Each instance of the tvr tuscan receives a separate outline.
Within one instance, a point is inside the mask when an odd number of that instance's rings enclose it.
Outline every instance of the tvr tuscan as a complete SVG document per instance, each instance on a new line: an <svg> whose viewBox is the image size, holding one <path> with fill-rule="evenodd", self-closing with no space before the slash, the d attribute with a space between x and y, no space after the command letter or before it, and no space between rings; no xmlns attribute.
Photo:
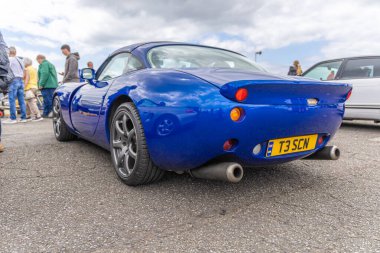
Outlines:
<svg viewBox="0 0 380 253"><path fill-rule="evenodd" d="M82 83L68 83L58 87L54 94L53 123L55 136L60 141L67 141L79 136L110 151L113 164L118 176L128 185L136 185L150 183L161 178L165 171L188 172L195 177L239 182L243 175L243 167L262 166L287 162L307 157L317 159L338 159L339 148L326 146L341 124L344 112L344 104L350 95L352 87L344 83L329 83L298 78L282 77L270 74L241 54L220 48L173 42L151 42L131 45L117 50L108 57L96 73L91 69L83 69L82 76L87 81Z"/></svg>

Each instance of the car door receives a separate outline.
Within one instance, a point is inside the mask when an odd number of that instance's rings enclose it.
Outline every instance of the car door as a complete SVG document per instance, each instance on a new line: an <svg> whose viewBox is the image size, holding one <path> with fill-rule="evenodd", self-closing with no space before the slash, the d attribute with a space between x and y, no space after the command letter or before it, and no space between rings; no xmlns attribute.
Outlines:
<svg viewBox="0 0 380 253"><path fill-rule="evenodd" d="M339 78L338 82L344 82L349 83L353 85L353 90L351 98L346 102L347 106L352 108L375 109L380 109L380 57L369 57L367 58L358 58L348 59L344 65Z"/></svg>
<svg viewBox="0 0 380 253"><path fill-rule="evenodd" d="M97 74L97 79L93 84L87 83L74 95L71 108L71 117L74 128L84 137L90 137L94 135L99 120L99 116L104 100L105 96L108 90L115 78L120 76L128 71L128 61L130 57L130 53L120 53L107 60L104 67L101 68Z"/></svg>

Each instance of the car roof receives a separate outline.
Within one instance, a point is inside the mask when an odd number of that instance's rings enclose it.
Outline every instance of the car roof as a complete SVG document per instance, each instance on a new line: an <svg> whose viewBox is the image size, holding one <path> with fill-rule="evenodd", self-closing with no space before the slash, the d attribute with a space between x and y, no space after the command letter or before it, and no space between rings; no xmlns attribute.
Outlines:
<svg viewBox="0 0 380 253"><path fill-rule="evenodd" d="M235 53L243 56L245 56L237 52L231 50L215 47L209 46L196 44L192 43L181 42L163 41L151 41L149 42L145 42L137 43L127 46L121 48L113 52L111 55L112 56L119 53L124 52L131 52L137 49L140 51L148 52L151 48L160 46L173 45L181 45L194 46L212 48L218 49Z"/></svg>
<svg viewBox="0 0 380 253"><path fill-rule="evenodd" d="M118 49L114 51L111 55L117 54L121 52L131 52L135 49L141 46L146 45L160 43L171 43L168 41L153 41L151 42L142 42L129 45Z"/></svg>
<svg viewBox="0 0 380 253"><path fill-rule="evenodd" d="M319 62L317 63L328 62L332 61L345 60L356 59L365 58L369 58L380 57L380 55L364 55L362 56L353 56L347 57L337 58L325 60Z"/></svg>
<svg viewBox="0 0 380 253"><path fill-rule="evenodd" d="M302 76L306 75L307 73L315 67L320 64L336 61L343 61L355 59L372 58L380 58L380 55L364 55L360 56L356 56L346 57L331 59L320 61L316 63L311 66L305 71L303 72Z"/></svg>

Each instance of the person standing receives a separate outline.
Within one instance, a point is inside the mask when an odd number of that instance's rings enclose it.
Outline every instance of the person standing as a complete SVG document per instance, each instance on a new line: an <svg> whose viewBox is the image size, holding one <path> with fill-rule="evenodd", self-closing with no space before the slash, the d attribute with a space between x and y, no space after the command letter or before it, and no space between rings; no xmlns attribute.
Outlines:
<svg viewBox="0 0 380 253"><path fill-rule="evenodd" d="M36 69L32 66L32 60L29 58L24 58L25 72L25 77L24 81L25 85L24 92L25 90L25 98L27 110L27 116L31 116L32 121L39 121L43 120L37 105L37 98L36 100L37 92L38 88L37 73Z"/></svg>
<svg viewBox="0 0 380 253"><path fill-rule="evenodd" d="M288 75L293 76L302 76L303 71L302 70L301 66L298 60L295 60L293 63L293 65L289 67Z"/></svg>
<svg viewBox="0 0 380 253"><path fill-rule="evenodd" d="M78 68L78 72L79 82L83 82L86 80L82 79L82 70ZM79 52L74 52L73 54L76 58L78 62L79 62L80 58ZM79 67L79 63L78 64Z"/></svg>
<svg viewBox="0 0 380 253"><path fill-rule="evenodd" d="M301 76L303 72L299 61L297 60L296 59L293 63L293 65L296 71L296 75L298 76Z"/></svg>
<svg viewBox="0 0 380 253"><path fill-rule="evenodd" d="M54 65L48 61L44 55L38 55L37 60L39 64L38 73L38 86L41 91L43 98L43 106L44 108L42 117L51 117L53 102L53 98L54 92L58 85L57 73Z"/></svg>
<svg viewBox="0 0 380 253"><path fill-rule="evenodd" d="M0 81L5 85L7 77L8 77L10 70L9 65L9 61L7 53L7 46L3 38L1 31L0 32ZM2 132L1 125L1 117L0 119L0 154L2 151L3 153L5 148L1 142L1 136ZM12 77L13 79L13 75L12 73Z"/></svg>
<svg viewBox="0 0 380 253"><path fill-rule="evenodd" d="M66 56L65 68L65 72L63 74L63 78L62 83L75 82L80 82L79 77L78 72L79 74L78 65L78 57L71 53L70 45L65 44L61 46L61 48L62 54Z"/></svg>
<svg viewBox="0 0 380 253"><path fill-rule="evenodd" d="M24 85L23 81L24 77L24 66L22 60L16 56L17 52L15 47L9 47L9 57L10 67L15 77L9 87L9 93L8 95L10 107L10 118L2 123L7 124L12 124L17 123L16 112L16 100L17 98L20 108L21 114L21 118L20 122L24 123L28 121L26 121L26 107L24 97Z"/></svg>
<svg viewBox="0 0 380 253"><path fill-rule="evenodd" d="M291 66L289 66L289 70L287 75L292 76L296 76L297 72L293 65Z"/></svg>
<svg viewBox="0 0 380 253"><path fill-rule="evenodd" d="M88 61L90 62L87 62L87 67L89 68L94 69L94 66L92 61Z"/></svg>

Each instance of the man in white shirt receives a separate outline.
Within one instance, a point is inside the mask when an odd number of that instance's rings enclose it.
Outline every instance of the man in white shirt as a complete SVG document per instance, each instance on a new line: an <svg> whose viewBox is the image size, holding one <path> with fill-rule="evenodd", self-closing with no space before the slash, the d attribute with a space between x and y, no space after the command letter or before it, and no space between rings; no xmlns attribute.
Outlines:
<svg viewBox="0 0 380 253"><path fill-rule="evenodd" d="M15 77L13 81L9 87L9 91L8 95L10 107L10 118L2 123L7 124L12 124L17 123L16 112L16 97L19 103L21 114L21 118L20 122L24 123L27 122L26 117L26 107L24 97L24 85L23 81L24 77L24 66L22 60L16 56L16 47L9 47L9 59L10 67Z"/></svg>

